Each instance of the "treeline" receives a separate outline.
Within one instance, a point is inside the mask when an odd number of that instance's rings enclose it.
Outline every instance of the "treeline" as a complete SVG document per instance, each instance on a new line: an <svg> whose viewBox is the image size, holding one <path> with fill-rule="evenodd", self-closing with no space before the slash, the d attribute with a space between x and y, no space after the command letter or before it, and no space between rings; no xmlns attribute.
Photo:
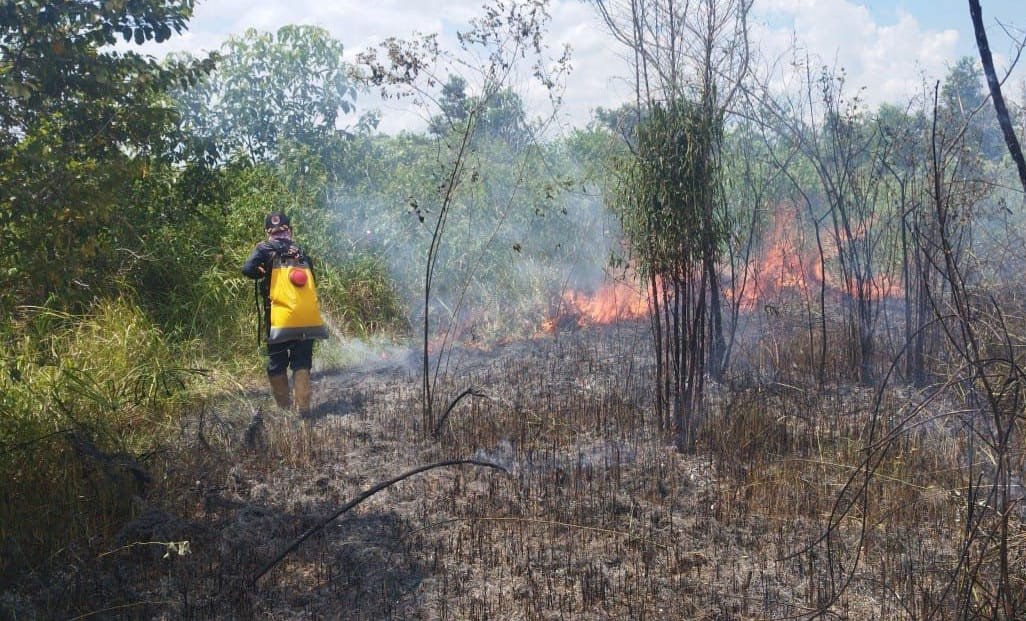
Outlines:
<svg viewBox="0 0 1026 621"><path fill-rule="evenodd" d="M251 90L235 101L214 91L238 78L256 88L266 87L244 73L258 68L234 65L255 62L266 38L253 34L227 46L224 55L158 61L130 50L138 43L167 40L185 29L194 3L153 1L136 3L26 2L0 6L2 69L0 75L0 186L3 196L0 248L9 259L0 274L0 340L4 354L0 377L0 466L6 474L0 490L0 565L6 578L15 570L46 565L50 554L72 541L104 540L131 511L130 498L150 485L156 449L170 438L181 417L201 399L237 383L259 367L253 290L237 271L244 257L261 236L263 214L274 208L293 212L311 250L322 256L321 286L328 311L351 333L400 328L405 317L385 264L372 254L351 252L328 230L327 190L339 168L331 165L346 146L346 134L335 127L335 116L351 110L355 89L344 80L325 84L304 103L320 105L301 119L281 108L273 119L251 106L259 102L292 103ZM320 32L292 29L281 32L275 45L339 65L341 48ZM215 101L224 106L215 125L205 125L194 106Z"/></svg>
<svg viewBox="0 0 1026 621"><path fill-rule="evenodd" d="M927 82L904 104L871 109L839 70L797 53L783 70L762 67L748 37L751 0L702 0L692 3L652 0L627 3L594 0L607 27L635 61L634 106L622 114L629 153L620 159L612 199L653 302L652 331L656 355L655 402L659 427L681 452L717 444L715 429L733 425L731 400L750 391L760 396L758 409L778 391L843 398L858 384L874 389L872 404L865 404L864 439L845 438L860 452L846 481L834 492L818 538L799 554L828 559L830 583L811 605L810 616L826 614L860 579L870 530L888 522L872 508L884 506L880 484L888 460L906 450L933 452L939 442L918 443L916 433L926 428L958 443L959 452L945 470L958 478L948 485L961 513L942 532L958 549L949 567L931 567L942 584L922 617L906 606L909 618L929 618L949 609L959 618L1022 618L1021 484L1009 474L1023 469L1022 405L1026 399L1024 293L1021 281L1025 174L1015 178L1023 157L1013 134L1023 131L1023 109L1004 115L991 65L985 66L994 104L984 95L978 63L966 58L955 64L944 81ZM820 445L813 456L817 463L846 463L839 451ZM970 1L982 59L989 60L977 2ZM742 469L766 474L779 464L748 464ZM901 462L893 471L899 480L918 475ZM717 400L706 395L709 379L719 380ZM789 461L795 454L775 451L771 462ZM901 394L899 407L885 405L886 395ZM888 594L907 602L904 584ZM728 450L753 443L738 437Z"/></svg>
<svg viewBox="0 0 1026 621"><path fill-rule="evenodd" d="M884 380L902 380L919 387L946 381L964 360L962 329L945 324L952 318L1002 313L1000 301L1022 299L1013 274L1023 268L1023 196L976 59L960 58L941 81L923 82L907 102L870 107L842 70L799 55L785 71L756 66L746 29L751 2L709 1L692 10L655 0L644 7L597 2L608 27L636 56L636 102L596 115L628 147L610 161L608 203L622 222L632 259L653 303L653 333L657 359L657 406L660 424L681 449L691 446L706 418L705 383L753 376L816 386L849 382L878 386ZM673 32L694 32L696 41L674 50ZM1012 111L1020 132L1026 124L1026 114L1020 106Z"/></svg>

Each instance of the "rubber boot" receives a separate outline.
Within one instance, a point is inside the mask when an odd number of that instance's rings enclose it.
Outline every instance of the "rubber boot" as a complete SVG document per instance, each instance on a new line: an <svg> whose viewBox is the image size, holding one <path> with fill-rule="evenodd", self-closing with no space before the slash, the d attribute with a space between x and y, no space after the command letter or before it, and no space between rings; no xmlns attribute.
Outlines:
<svg viewBox="0 0 1026 621"><path fill-rule="evenodd" d="M311 396L310 369L298 369L293 372L293 379L295 395L295 404L297 413L301 416L309 415Z"/></svg>
<svg viewBox="0 0 1026 621"><path fill-rule="evenodd" d="M284 410L289 410L291 407L291 401L290 389L287 374L268 375L268 379L271 387L271 392L278 407Z"/></svg>

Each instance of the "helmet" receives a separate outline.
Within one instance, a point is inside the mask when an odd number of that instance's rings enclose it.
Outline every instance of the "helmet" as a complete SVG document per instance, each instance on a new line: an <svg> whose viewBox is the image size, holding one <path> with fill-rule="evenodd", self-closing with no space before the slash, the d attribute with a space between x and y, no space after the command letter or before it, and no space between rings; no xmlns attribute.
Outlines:
<svg viewBox="0 0 1026 621"><path fill-rule="evenodd" d="M290 227L290 218L283 212L271 212L266 215L264 225L266 230L282 227Z"/></svg>

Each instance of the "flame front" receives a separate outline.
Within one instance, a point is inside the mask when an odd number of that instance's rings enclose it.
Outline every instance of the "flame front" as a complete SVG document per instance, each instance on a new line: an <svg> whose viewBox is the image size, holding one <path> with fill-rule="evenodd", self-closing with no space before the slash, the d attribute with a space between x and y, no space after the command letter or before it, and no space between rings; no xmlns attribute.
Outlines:
<svg viewBox="0 0 1026 621"><path fill-rule="evenodd" d="M902 296L903 287L900 278L887 274L875 274L863 282L862 296L857 292L858 282L852 281L846 284L841 278L824 272L824 262L829 265L836 262L838 255L837 244L825 233L822 238L822 259L818 250L803 241L794 206L780 205L774 214L773 226L757 257L743 266L741 275L735 288L725 287L723 296L738 303L741 309L752 310L763 304L775 303L783 297L792 296L808 300L818 297L821 288L833 296L863 297L875 300ZM562 329L575 329L589 325L599 325L649 316L650 306L647 292L634 284L619 280L605 282L592 293L570 290L563 293L557 308L550 318L542 322L542 331L550 333ZM854 237L858 239L868 234L875 223L871 221L854 226Z"/></svg>
<svg viewBox="0 0 1026 621"><path fill-rule="evenodd" d="M773 227L758 257L744 266L741 281L734 290L727 288L724 294L730 299L737 300L742 309L750 310L785 295L793 295L807 299L817 296L821 287L831 294L858 297L856 281L846 284L839 278L824 273L823 264L836 260L838 253L837 245L828 234L822 237L822 261L818 252L803 246L794 208L780 205L774 215ZM887 274L879 274L867 279L863 284L865 297L876 300L903 295L901 280ZM873 222L856 225L854 233L856 238L865 236Z"/></svg>
<svg viewBox="0 0 1026 621"><path fill-rule="evenodd" d="M822 264L813 257L805 256L796 238L797 228L793 211L781 207L776 211L772 230L758 259L749 262L744 268L744 283L735 290L727 289L726 293L729 298L738 297L741 308L754 309L760 301L765 301L785 291L793 291L804 297L808 297L811 285L822 282L823 277Z"/></svg>
<svg viewBox="0 0 1026 621"><path fill-rule="evenodd" d="M623 320L647 316L649 312L649 304L647 296L637 288L622 281L606 281L592 294L570 290L563 293L559 306L554 316L541 323L544 332L553 332L560 328L610 324Z"/></svg>

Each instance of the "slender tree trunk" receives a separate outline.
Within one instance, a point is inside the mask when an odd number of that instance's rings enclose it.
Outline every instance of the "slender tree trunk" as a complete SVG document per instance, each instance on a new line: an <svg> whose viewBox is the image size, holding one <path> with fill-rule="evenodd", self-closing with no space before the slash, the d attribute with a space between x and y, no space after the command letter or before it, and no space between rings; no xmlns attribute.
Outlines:
<svg viewBox="0 0 1026 621"><path fill-rule="evenodd" d="M826 377L827 337L826 286L826 261L819 220L813 214L813 218L821 275L818 296L820 319L820 346L818 372L818 380L821 388L825 385Z"/></svg>
<svg viewBox="0 0 1026 621"><path fill-rule="evenodd" d="M1012 125L1009 113L1002 94L1000 84L997 77L983 21L981 8L979 0L969 0L970 12L975 34L977 45L999 123L1009 152L1016 165L1022 187L1026 192L1026 164L1020 144Z"/></svg>
<svg viewBox="0 0 1026 621"><path fill-rule="evenodd" d="M917 367L917 361L914 354L915 331L913 325L913 307L914 301L911 265L912 261L908 237L908 214L906 207L905 182L900 180L900 203L902 211L900 240L902 257L902 273L904 289L904 329L905 373L906 380L918 386L920 371Z"/></svg>
<svg viewBox="0 0 1026 621"><path fill-rule="evenodd" d="M711 377L717 381L722 381L725 370L724 358L726 349L723 331L721 291L716 270L715 253L707 249L704 265L705 277L708 281L710 315L709 330L709 360L708 367Z"/></svg>
<svg viewBox="0 0 1026 621"><path fill-rule="evenodd" d="M662 354L663 348L663 332L660 314L661 307L660 296L656 271L652 270L649 280L650 298L651 302L650 306L656 364L656 410L660 432L664 432L669 428L668 423L663 379L665 372L664 358Z"/></svg>

